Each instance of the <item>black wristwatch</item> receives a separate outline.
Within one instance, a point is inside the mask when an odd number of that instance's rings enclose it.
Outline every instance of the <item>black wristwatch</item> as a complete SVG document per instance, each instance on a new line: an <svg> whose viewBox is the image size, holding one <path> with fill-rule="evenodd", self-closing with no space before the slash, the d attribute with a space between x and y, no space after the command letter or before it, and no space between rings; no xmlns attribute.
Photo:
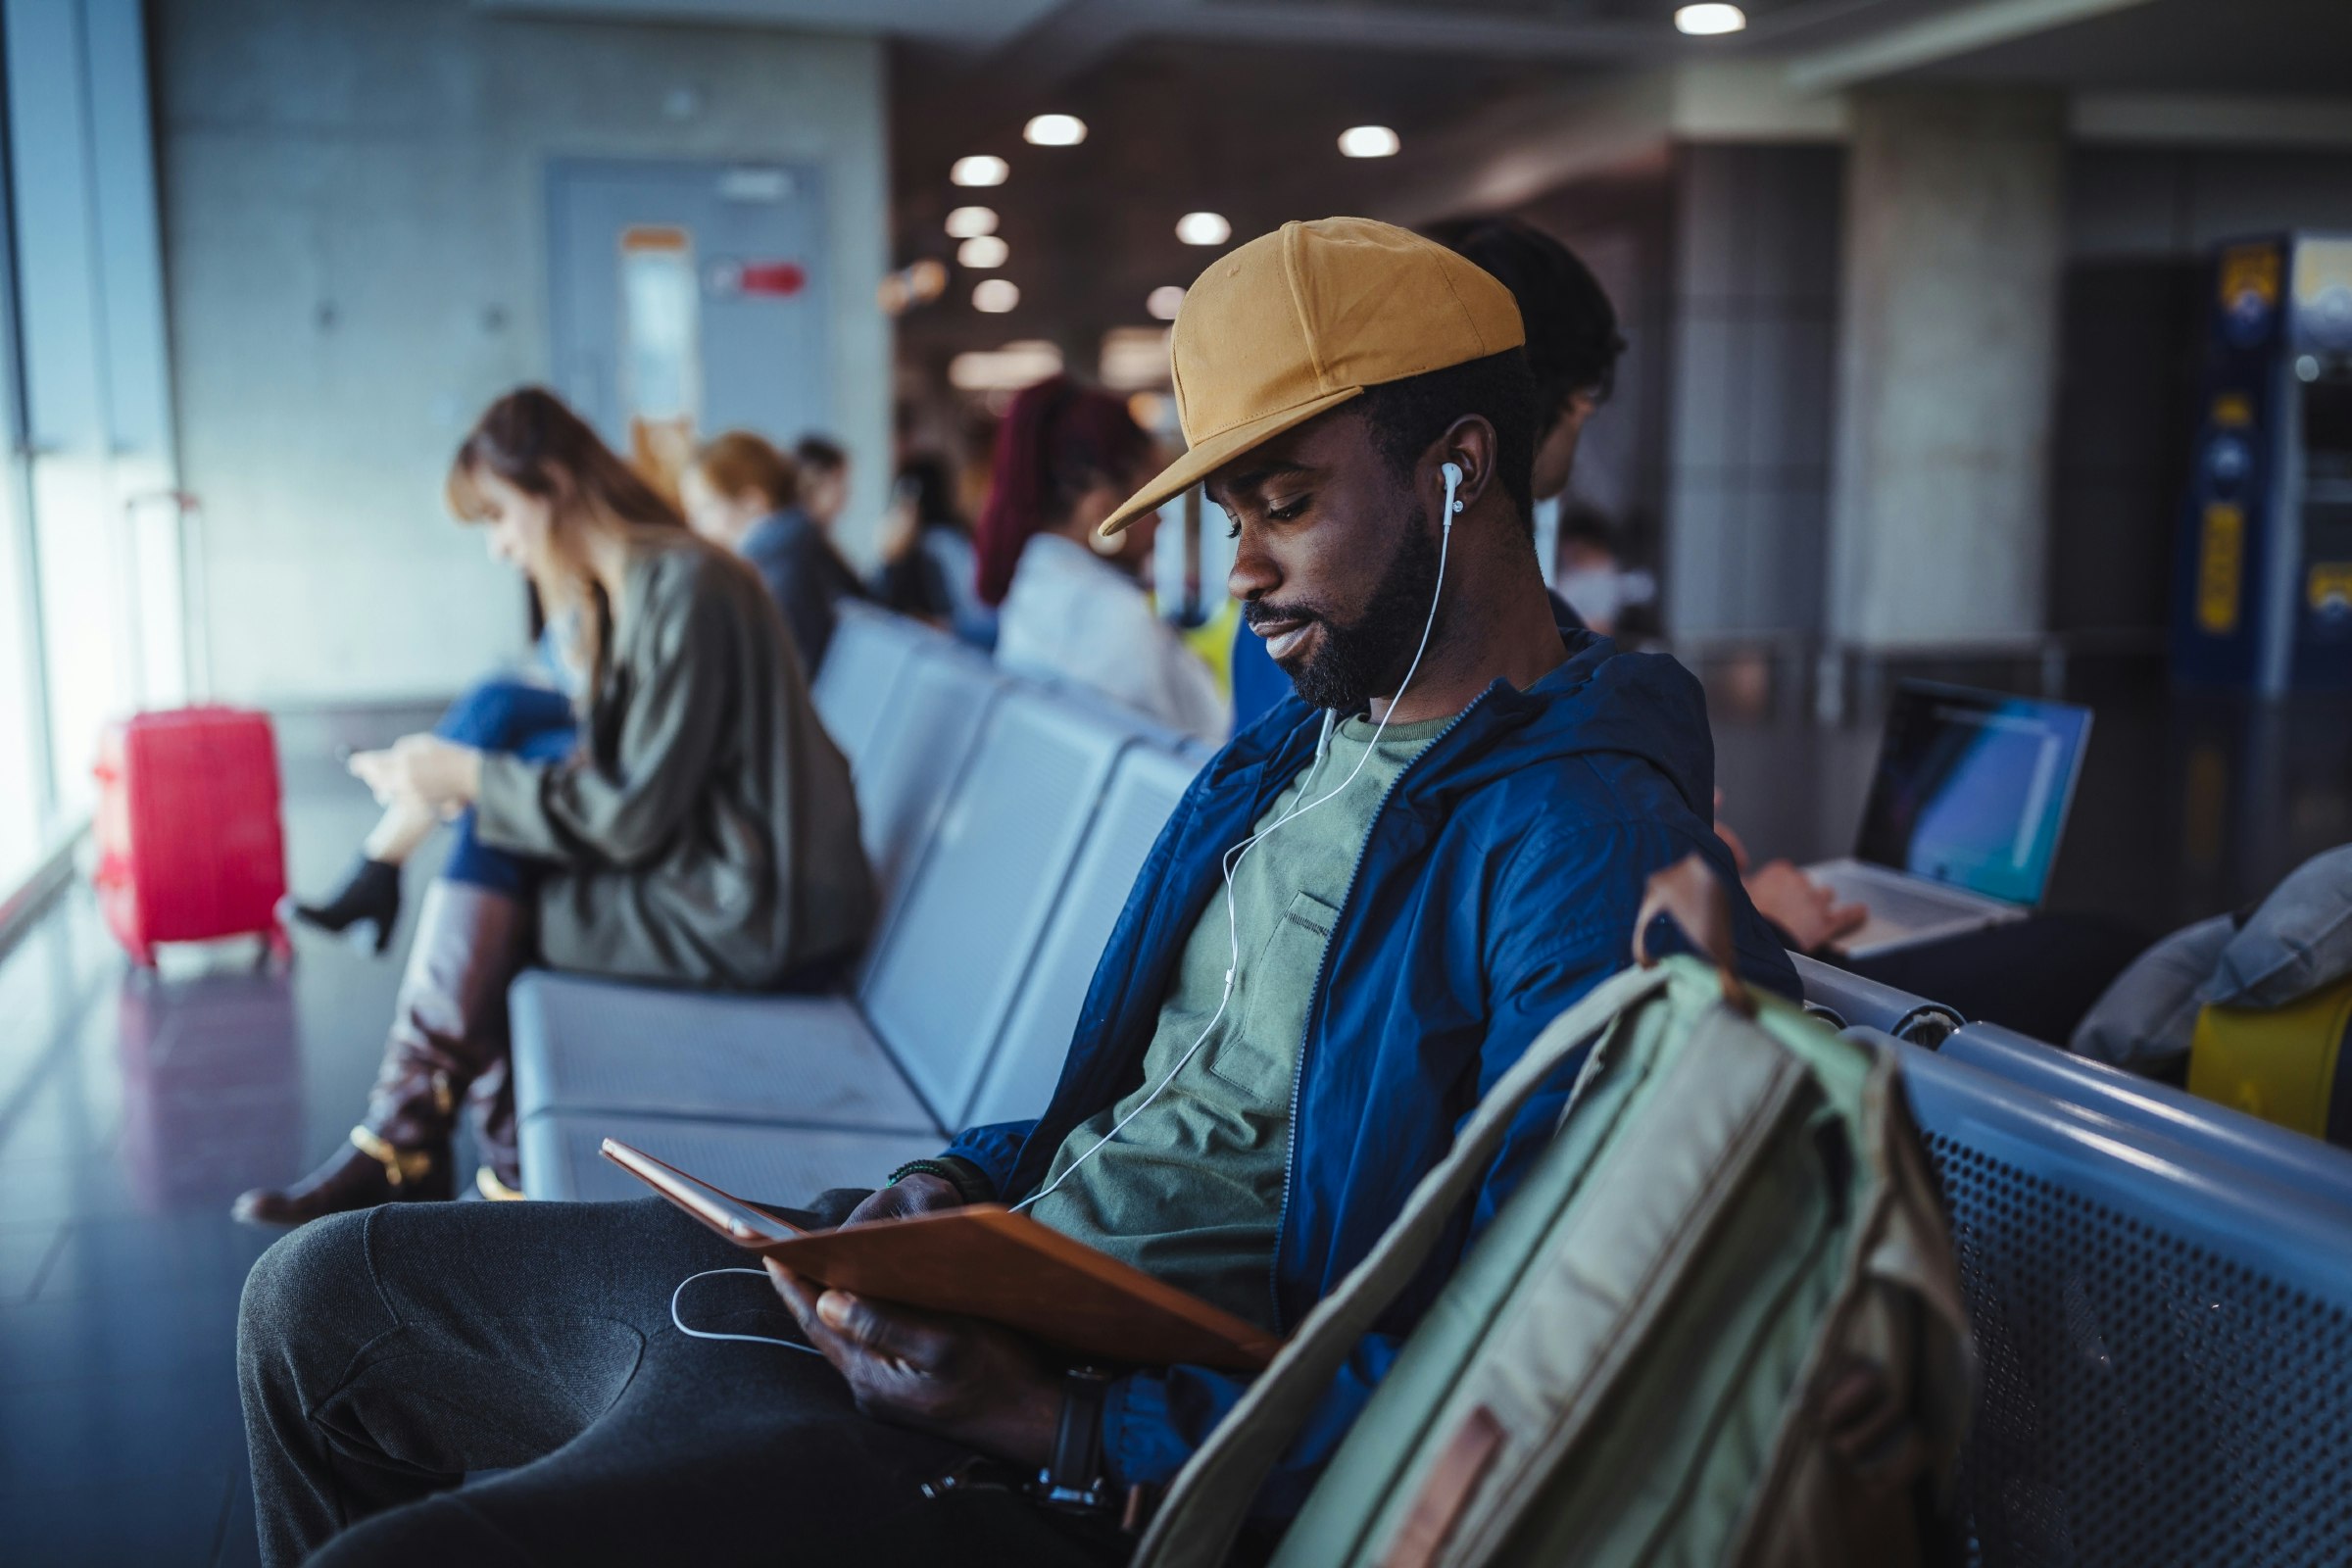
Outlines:
<svg viewBox="0 0 2352 1568"><path fill-rule="evenodd" d="M1049 1464L1038 1473L1031 1494L1043 1506L1077 1513L1107 1512L1114 1506L1102 1463L1102 1410L1111 1379L1110 1372L1091 1367L1072 1367L1064 1373L1064 1400Z"/></svg>

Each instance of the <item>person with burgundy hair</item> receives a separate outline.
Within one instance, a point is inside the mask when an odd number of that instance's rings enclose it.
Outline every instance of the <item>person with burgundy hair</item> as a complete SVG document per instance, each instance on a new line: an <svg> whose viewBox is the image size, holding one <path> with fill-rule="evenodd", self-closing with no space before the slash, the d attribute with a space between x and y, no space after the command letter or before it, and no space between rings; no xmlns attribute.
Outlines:
<svg viewBox="0 0 2352 1568"><path fill-rule="evenodd" d="M446 481L452 513L483 527L491 557L524 573L554 617L572 617L571 662L587 673L575 730L543 723L547 715L486 700L458 722L351 759L351 768L392 812L456 826L456 845L422 905L379 1071L363 1118L331 1159L294 1187L245 1193L234 1211L245 1222L291 1225L396 1200L454 1197L451 1142L462 1105L470 1113L484 1161L475 1184L487 1198L521 1197L508 1058L507 984L523 963L679 985L749 990L808 989L828 982L864 943L876 905L846 761L820 725L776 604L743 562L682 526L674 511L550 392L524 387L494 402L461 445Z"/></svg>
<svg viewBox="0 0 2352 1568"><path fill-rule="evenodd" d="M1086 686L1209 745L1222 744L1230 728L1230 710L1210 670L1152 611L1137 575L1150 555L1157 514L1144 516L1119 535L1104 537L1097 529L1153 466L1153 444L1117 398L1057 375L1017 394L997 435L992 488L976 529L979 597L1000 609L996 658L1007 669Z"/></svg>

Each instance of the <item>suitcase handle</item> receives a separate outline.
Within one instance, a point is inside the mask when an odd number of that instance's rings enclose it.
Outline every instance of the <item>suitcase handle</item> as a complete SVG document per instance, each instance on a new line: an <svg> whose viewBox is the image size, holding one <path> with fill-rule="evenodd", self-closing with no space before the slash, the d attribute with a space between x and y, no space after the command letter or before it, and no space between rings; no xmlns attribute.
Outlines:
<svg viewBox="0 0 2352 1568"><path fill-rule="evenodd" d="M1732 931L1732 912L1728 895L1701 855L1694 852L1674 865L1657 872L1648 879L1635 924L1633 956L1637 964L1646 970L1656 962L1647 951L1646 934L1651 922L1662 913L1670 917L1716 969L1726 1004L1743 1016L1754 1017L1757 1004L1738 972Z"/></svg>

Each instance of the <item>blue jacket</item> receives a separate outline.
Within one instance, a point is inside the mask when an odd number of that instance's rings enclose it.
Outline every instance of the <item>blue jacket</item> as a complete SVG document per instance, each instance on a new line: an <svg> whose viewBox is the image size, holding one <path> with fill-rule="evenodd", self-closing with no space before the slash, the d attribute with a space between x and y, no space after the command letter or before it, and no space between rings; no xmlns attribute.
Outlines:
<svg viewBox="0 0 2352 1568"><path fill-rule="evenodd" d="M834 605L843 598L866 598L865 588L818 525L796 508L789 508L754 523L739 543L740 553L760 577L777 605L800 658L804 679L814 681L837 620Z"/></svg>
<svg viewBox="0 0 2352 1568"><path fill-rule="evenodd" d="M1712 830L1713 752L1698 683L1668 657L1622 653L1609 640L1563 626L1569 661L1525 692L1494 682L1398 777L1375 817L1326 949L1308 1018L1293 1107L1291 1166L1269 1285L1277 1327L1286 1333L1366 1254L1482 1097L1550 1020L1627 961L1646 876L1697 850L1732 891L1741 966L1753 981L1794 998L1794 966L1740 891L1727 852ZM1100 962L1053 1100L1041 1120L969 1129L949 1151L982 1169L1007 1202L1034 1191L1069 1132L1141 1083L1143 1058L1183 947L1219 886L1218 860L1311 759L1321 713L1289 696L1210 760L1176 808L1145 864ZM1398 1302L1357 1348L1259 1497L1261 1514L1291 1514L1471 1242L1508 1199L1558 1121L1575 1061L1521 1113L1479 1192ZM1114 1385L1104 1410L1104 1447L1114 1481L1165 1483L1240 1396L1246 1380L1193 1365L1131 1374Z"/></svg>

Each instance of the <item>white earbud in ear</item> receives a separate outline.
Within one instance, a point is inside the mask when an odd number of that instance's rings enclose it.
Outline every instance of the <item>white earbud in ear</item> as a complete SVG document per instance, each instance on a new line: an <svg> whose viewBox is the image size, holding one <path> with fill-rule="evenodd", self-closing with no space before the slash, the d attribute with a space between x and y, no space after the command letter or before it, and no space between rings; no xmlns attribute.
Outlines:
<svg viewBox="0 0 2352 1568"><path fill-rule="evenodd" d="M1453 515L1462 511L1462 505L1456 498L1456 491L1464 480L1464 472L1459 465L1450 461L1444 464L1441 470L1445 482L1444 526L1449 530Z"/></svg>

